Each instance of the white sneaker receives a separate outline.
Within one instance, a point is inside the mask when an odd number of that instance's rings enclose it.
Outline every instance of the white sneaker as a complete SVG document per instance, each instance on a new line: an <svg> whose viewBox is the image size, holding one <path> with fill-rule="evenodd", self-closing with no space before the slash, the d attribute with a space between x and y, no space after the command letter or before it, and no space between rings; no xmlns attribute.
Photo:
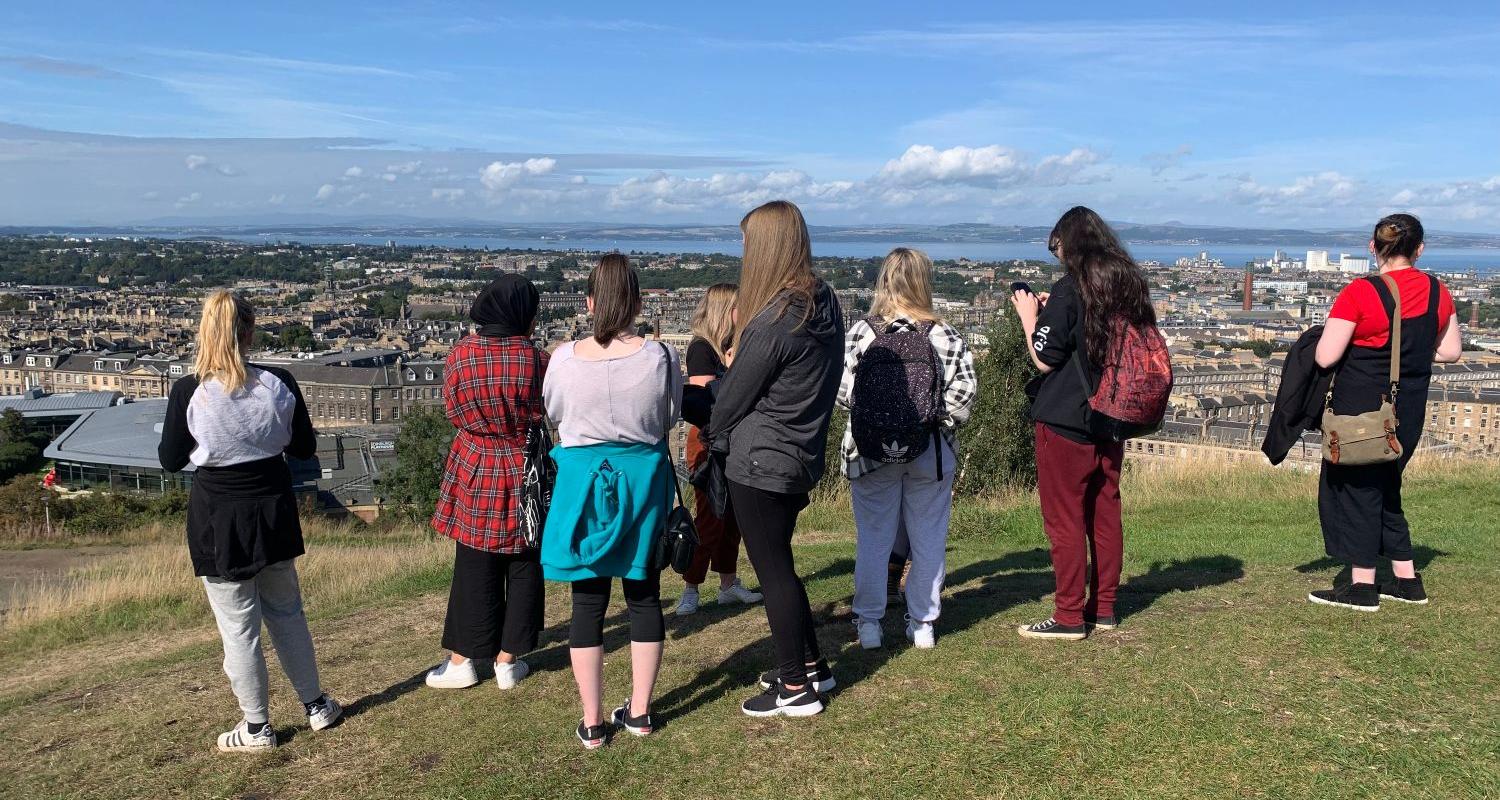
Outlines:
<svg viewBox="0 0 1500 800"><path fill-rule="evenodd" d="M472 659L466 660L459 664L454 664L450 658L445 658L443 662L429 671L426 676L426 685L434 688L447 689L466 688L478 684L479 680Z"/></svg>
<svg viewBox="0 0 1500 800"><path fill-rule="evenodd" d="M761 601L764 596L760 593L754 592L745 587L737 577L734 582L729 588L720 590L717 599L719 604L728 604L735 603L752 604Z"/></svg>
<svg viewBox="0 0 1500 800"><path fill-rule="evenodd" d="M929 649L935 647L935 632L932 622L916 622L908 619L906 630L907 637L917 649Z"/></svg>
<svg viewBox="0 0 1500 800"><path fill-rule="evenodd" d="M265 725L261 732L257 734L250 734L247 722L243 720L229 731L220 734L217 738L217 749L222 752L263 752L273 750L277 745L277 737L269 724Z"/></svg>
<svg viewBox="0 0 1500 800"><path fill-rule="evenodd" d="M695 588L690 588L685 590L680 598L675 611L676 615L681 616L687 616L695 613L699 610L700 604L700 596L699 591Z"/></svg>
<svg viewBox="0 0 1500 800"><path fill-rule="evenodd" d="M303 704L308 717L310 726L313 731L321 731L337 723L342 716L344 710L339 703L330 696L325 693L317 700L309 704Z"/></svg>
<svg viewBox="0 0 1500 800"><path fill-rule="evenodd" d="M854 623L857 631L859 643L862 648L868 650L880 649L883 645L881 624L879 620L868 620L856 618Z"/></svg>
<svg viewBox="0 0 1500 800"><path fill-rule="evenodd" d="M508 690L513 688L524 678L529 674L529 666L525 661L518 660L509 664L495 663L495 678L497 686L502 690Z"/></svg>

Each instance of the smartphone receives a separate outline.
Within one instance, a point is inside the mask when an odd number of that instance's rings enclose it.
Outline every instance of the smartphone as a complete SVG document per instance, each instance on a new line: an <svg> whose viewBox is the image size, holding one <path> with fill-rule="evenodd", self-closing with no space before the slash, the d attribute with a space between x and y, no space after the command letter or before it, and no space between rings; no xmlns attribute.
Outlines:
<svg viewBox="0 0 1500 800"><path fill-rule="evenodd" d="M1010 288L1012 293L1019 292L1034 293L1026 282L1020 281L1011 283Z"/></svg>

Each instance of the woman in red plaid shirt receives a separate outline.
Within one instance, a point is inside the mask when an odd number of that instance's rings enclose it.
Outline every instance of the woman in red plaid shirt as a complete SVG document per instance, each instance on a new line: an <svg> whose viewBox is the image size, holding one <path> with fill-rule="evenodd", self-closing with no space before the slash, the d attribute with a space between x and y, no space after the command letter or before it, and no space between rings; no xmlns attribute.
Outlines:
<svg viewBox="0 0 1500 800"><path fill-rule="evenodd" d="M508 690L529 673L528 665L517 658L536 647L543 619L543 581L537 552L527 547L519 526L524 447L527 427L542 416L542 377L549 357L531 342L540 298L534 284L518 275L502 275L478 296L469 313L478 330L456 344L448 357L443 378L447 416L458 429L450 451L432 524L436 531L456 540L455 566L442 642L451 657L427 673L426 684L436 688L466 688L480 682L473 661L494 659L497 686Z"/></svg>

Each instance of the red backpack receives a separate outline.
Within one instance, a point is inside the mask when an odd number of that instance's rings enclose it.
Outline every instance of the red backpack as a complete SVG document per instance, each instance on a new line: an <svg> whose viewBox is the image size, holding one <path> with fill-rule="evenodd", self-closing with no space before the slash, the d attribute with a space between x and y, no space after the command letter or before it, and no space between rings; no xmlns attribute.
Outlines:
<svg viewBox="0 0 1500 800"><path fill-rule="evenodd" d="M1164 337L1154 325L1130 326L1121 319L1115 322L1110 340L1110 356L1102 366L1098 386L1093 388L1082 361L1086 348L1081 341L1073 359L1086 390L1092 388L1087 404L1086 423L1092 438L1098 441L1117 441L1149 435L1161 429L1173 384L1170 356Z"/></svg>

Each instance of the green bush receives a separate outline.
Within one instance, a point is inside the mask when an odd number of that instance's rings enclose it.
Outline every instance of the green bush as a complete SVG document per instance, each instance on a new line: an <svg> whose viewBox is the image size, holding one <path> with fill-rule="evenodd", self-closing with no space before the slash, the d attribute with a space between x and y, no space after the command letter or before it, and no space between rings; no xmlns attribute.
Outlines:
<svg viewBox="0 0 1500 800"><path fill-rule="evenodd" d="M995 493L1007 489L1028 489L1035 486L1036 472L1033 430L1025 387L1038 373L1028 354L1023 328L1012 310L1008 310L988 329L988 350L976 360L978 391L970 420L960 432L960 468L955 488L956 494L969 496Z"/></svg>
<svg viewBox="0 0 1500 800"><path fill-rule="evenodd" d="M378 487L393 512L410 521L425 521L431 518L437 502L449 452L456 430L441 407L417 407L407 412L396 440L396 466L379 479Z"/></svg>

